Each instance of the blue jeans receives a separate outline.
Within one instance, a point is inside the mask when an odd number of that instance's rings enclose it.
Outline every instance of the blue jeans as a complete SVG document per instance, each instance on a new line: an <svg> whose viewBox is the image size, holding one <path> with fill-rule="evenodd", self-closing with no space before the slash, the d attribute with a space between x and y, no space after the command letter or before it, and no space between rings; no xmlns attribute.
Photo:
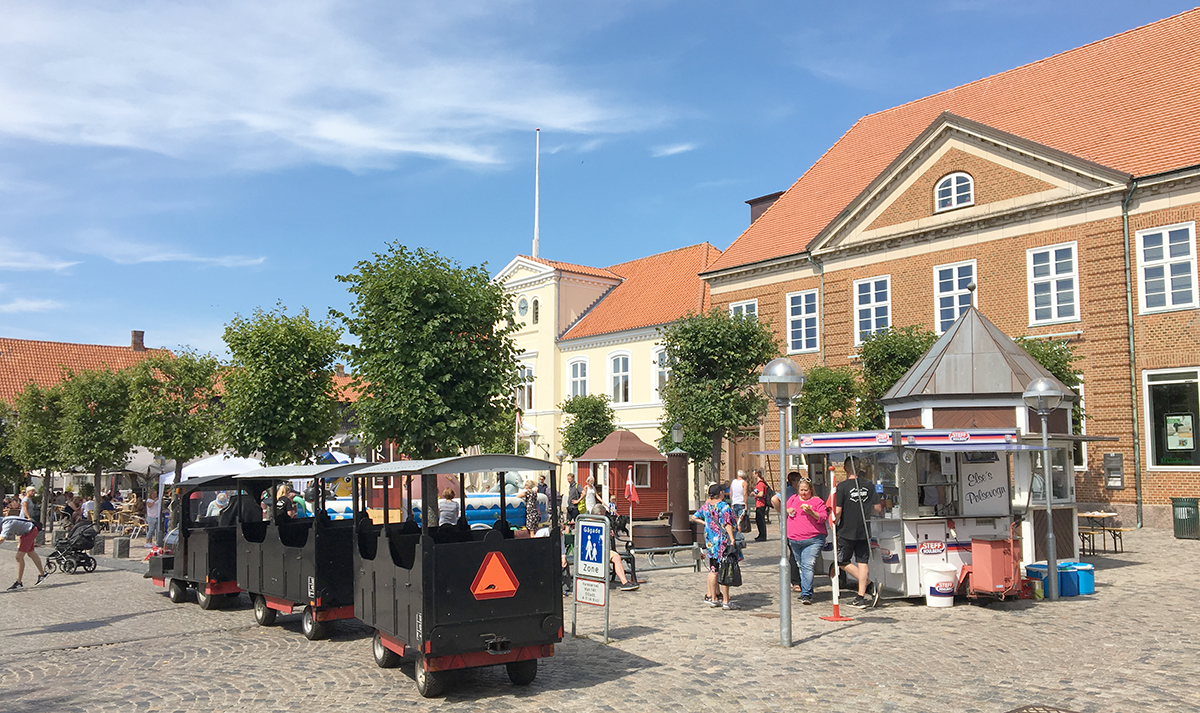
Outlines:
<svg viewBox="0 0 1200 713"><path fill-rule="evenodd" d="M826 535L820 535L804 540L789 540L788 543L795 559L799 566L801 579L801 596L811 597L813 593L814 564L825 543Z"/></svg>
<svg viewBox="0 0 1200 713"><path fill-rule="evenodd" d="M742 515L746 510L747 506L744 504L733 504L732 507L733 512L735 521L735 529L737 528L740 521Z"/></svg>

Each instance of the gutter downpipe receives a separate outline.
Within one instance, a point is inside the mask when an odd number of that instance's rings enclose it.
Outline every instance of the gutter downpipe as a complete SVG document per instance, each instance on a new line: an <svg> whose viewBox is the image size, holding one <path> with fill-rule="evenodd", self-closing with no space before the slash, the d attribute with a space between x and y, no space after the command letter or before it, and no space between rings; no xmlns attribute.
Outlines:
<svg viewBox="0 0 1200 713"><path fill-rule="evenodd" d="M1138 185L1137 179L1133 179L1122 203L1122 217L1128 344L1131 411L1132 419L1135 479L1136 523L1137 528L1143 528L1143 504L1139 418L1138 413L1134 331L1132 289L1132 281L1128 206Z"/></svg>
<svg viewBox="0 0 1200 713"><path fill-rule="evenodd" d="M820 329L820 357L822 366L826 366L825 313L825 305L824 272L823 265L814 260L811 254L806 254L806 258L814 267L818 273L819 279Z"/></svg>

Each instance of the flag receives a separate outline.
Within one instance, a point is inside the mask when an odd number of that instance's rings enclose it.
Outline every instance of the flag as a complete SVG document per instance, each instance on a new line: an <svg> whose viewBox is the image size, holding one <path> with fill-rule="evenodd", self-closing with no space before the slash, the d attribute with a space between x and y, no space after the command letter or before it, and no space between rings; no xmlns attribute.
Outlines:
<svg viewBox="0 0 1200 713"><path fill-rule="evenodd" d="M625 498L632 503L641 503L637 493L633 478L633 467L629 465L625 490Z"/></svg>

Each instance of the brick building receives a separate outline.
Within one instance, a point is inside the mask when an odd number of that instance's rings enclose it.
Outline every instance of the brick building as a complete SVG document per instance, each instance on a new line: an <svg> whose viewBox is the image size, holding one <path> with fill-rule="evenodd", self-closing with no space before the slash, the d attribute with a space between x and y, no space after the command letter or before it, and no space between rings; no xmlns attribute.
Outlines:
<svg viewBox="0 0 1200 713"><path fill-rule="evenodd" d="M714 302L770 322L786 352L803 367L855 365L861 337L892 326L923 324L942 333L974 298L975 306L1009 336L1068 338L1080 356L1087 432L1119 437L1119 443L1088 443L1075 455L1076 491L1079 503L1112 504L1127 522L1168 525L1170 496L1200 495L1200 454L1192 434L1200 418L1200 305L1197 281L1196 222L1200 207L1200 59L1200 11L1193 10L1032 64L862 118L787 190L752 202L752 223L704 274ZM1127 489L1107 489L1101 468L1104 453L1123 453ZM766 419L759 442L777 443L772 419Z"/></svg>

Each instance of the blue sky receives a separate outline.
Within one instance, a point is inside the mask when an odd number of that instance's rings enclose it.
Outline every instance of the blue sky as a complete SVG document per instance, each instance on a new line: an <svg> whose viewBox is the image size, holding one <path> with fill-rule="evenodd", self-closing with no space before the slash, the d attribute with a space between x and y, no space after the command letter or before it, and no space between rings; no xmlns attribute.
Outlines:
<svg viewBox="0 0 1200 713"><path fill-rule="evenodd" d="M432 249L466 264L487 263L493 274L517 253L529 253L533 227L534 127L542 127L541 256L602 266L706 240L724 250L748 224L747 199L786 188L860 117L1188 10L1189 2L996 2L963 0L924 3L530 2L494 0L487 2L46 2L4 5L0 34L0 336L107 344L127 344L131 328L145 330L147 345L224 352L221 334L230 317L279 303L320 316L348 305L344 286L334 280L393 241Z"/></svg>

